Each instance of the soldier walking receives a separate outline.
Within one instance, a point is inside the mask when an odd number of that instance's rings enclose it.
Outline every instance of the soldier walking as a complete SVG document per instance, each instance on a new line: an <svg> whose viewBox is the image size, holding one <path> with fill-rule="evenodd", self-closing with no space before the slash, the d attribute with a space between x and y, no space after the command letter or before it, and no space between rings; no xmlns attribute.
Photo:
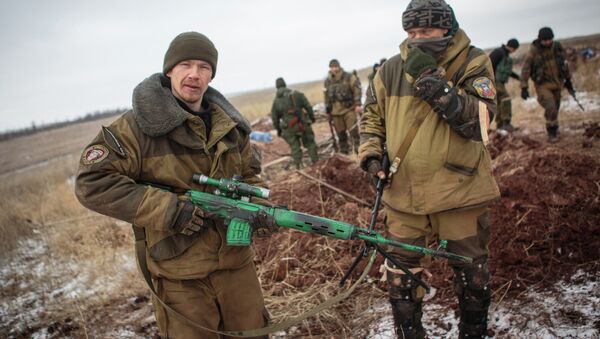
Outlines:
<svg viewBox="0 0 600 339"><path fill-rule="evenodd" d="M311 125L314 121L314 114L312 108L305 95L298 91L287 88L283 77L276 79L276 96L273 103L271 113L273 123L278 135L286 141L290 147L294 163L297 169L302 169L302 144L306 148L312 162L315 163L318 159L317 146L315 142L315 137Z"/></svg>
<svg viewBox="0 0 600 339"><path fill-rule="evenodd" d="M329 72L324 84L325 88L325 95L326 111L332 121L339 140L340 151L345 154L349 154L352 148L356 153L359 145L358 118L358 114L362 112L361 101L361 87L359 79L354 75L343 70L338 60L332 59L329 64ZM352 140L352 147L349 143L349 133Z"/></svg>
<svg viewBox="0 0 600 339"><path fill-rule="evenodd" d="M521 79L521 97L525 100L529 98L528 83L530 77L534 84L537 96L537 101L544 109L544 113L548 138L549 142L555 142L559 134L559 128L558 115L560 107L561 93L563 87L570 91L574 91L570 72L566 60L565 50L561 44L554 40L554 33L550 27L544 27L539 30L537 39L533 41L530 47L522 70Z"/></svg>
<svg viewBox="0 0 600 339"><path fill-rule="evenodd" d="M513 70L513 59L509 56L519 48L519 44L518 40L513 38L509 40L504 46L504 44L490 53L490 58L494 72L496 81L495 83L497 91L496 98L497 96L498 113L496 118L497 128L511 132L515 129L514 128L511 123L512 115L512 110L511 99L506 87L509 78L520 79L518 75Z"/></svg>
<svg viewBox="0 0 600 339"><path fill-rule="evenodd" d="M460 338L483 338L487 332L488 311L491 295L487 263L490 228L488 205L501 195L491 172L491 159L483 141L487 139L487 128L496 111L496 101L492 65L487 55L481 50L472 46L469 38L459 26L453 12L444 0L412 0L402 16L403 27L409 36L400 46L400 53L384 63L374 78L367 92L364 114L361 121L361 143L358 156L361 167L372 175L384 179L385 174L380 165L385 142L391 163L389 183L383 194L386 216L386 235L392 239L424 247L433 238L447 241L447 251L474 258L472 265L449 260L454 272L454 291L459 300ZM392 264L385 261L385 271L396 332L399 338L424 338L426 334L421 321L424 289ZM393 248L392 255L418 276L422 276L426 263L421 254Z"/></svg>

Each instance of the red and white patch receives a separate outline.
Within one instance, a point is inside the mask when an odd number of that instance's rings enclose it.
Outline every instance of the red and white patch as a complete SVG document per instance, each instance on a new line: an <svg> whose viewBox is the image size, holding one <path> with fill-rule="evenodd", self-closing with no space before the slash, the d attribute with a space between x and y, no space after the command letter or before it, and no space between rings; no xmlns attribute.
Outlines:
<svg viewBox="0 0 600 339"><path fill-rule="evenodd" d="M92 145L86 149L83 153L81 161L84 165L88 165L93 164L100 162L106 158L109 154L109 150L105 146L101 145Z"/></svg>

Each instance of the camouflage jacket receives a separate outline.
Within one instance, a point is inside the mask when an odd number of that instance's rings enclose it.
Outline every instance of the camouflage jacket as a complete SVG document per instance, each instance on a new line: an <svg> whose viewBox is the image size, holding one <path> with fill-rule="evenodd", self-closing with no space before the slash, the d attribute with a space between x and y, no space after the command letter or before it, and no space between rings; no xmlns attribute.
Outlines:
<svg viewBox="0 0 600 339"><path fill-rule="evenodd" d="M277 90L276 96L272 105L271 114L274 128L278 131L290 127L290 122L295 121L305 124L311 124L315 119L312 107L303 93L286 88L281 88Z"/></svg>
<svg viewBox="0 0 600 339"><path fill-rule="evenodd" d="M324 83L325 91L325 98L324 98L326 106L331 108L331 115L343 115L353 110L355 106L361 106L361 87L360 80L353 74L346 72L342 69L340 73L336 76L329 72L328 76Z"/></svg>
<svg viewBox="0 0 600 339"><path fill-rule="evenodd" d="M562 88L565 80L570 78L571 76L566 60L565 50L559 42L554 41L552 47L546 47L542 46L539 40L535 40L531 45L528 52L522 69L521 80L521 87L528 87L528 78L532 79L536 86L545 85L558 89Z"/></svg>
<svg viewBox="0 0 600 339"><path fill-rule="evenodd" d="M413 85L414 79L404 71L404 65L408 52L407 40L400 45L400 54L390 59L380 68L367 92L365 108L360 127L361 139L358 156L361 166L365 168L369 159L382 159L382 144L386 142L389 158L394 159L411 126L416 119L424 119L417 133L390 184L384 191L383 200L387 207L407 213L422 215L485 203L499 197L499 190L491 172L491 158L481 139L481 133L479 125L480 115L491 120L496 111L495 92L493 85L493 71L488 57L482 50L470 46L470 40L460 28L450 42L438 65L439 69L448 69L464 50L466 61L460 66L448 83L458 88L464 107L463 113L459 118L465 128L460 135L435 113L429 104L414 95Z"/></svg>
<svg viewBox="0 0 600 339"><path fill-rule="evenodd" d="M213 189L191 181L193 173L201 173L217 178L229 178L235 175L241 176L245 182L259 186L263 184L258 176L260 169L260 159L249 143L250 124L216 90L209 88L204 96L212 111L212 130L207 140L202 119L189 113L179 106L171 92L169 80L161 74L155 74L141 82L133 92L133 109L116 120L108 127L104 127L82 154L76 181L75 193L81 203L91 210L131 223L136 227L144 227L146 236L148 266L153 275L177 280L202 278L214 270L238 268L251 262L253 253L250 247L234 247L226 245L226 229L221 220L201 232L197 238L190 243L183 244L171 241L173 233L169 227L174 221L178 200L189 189L208 191ZM151 254L159 242L168 248L161 248L161 252L167 251L176 254L171 259L157 258ZM152 183L172 187L170 192L138 183Z"/></svg>
<svg viewBox="0 0 600 339"><path fill-rule="evenodd" d="M511 76L519 81L519 76L513 72L513 60L510 56L509 52L506 46L502 44L502 46L492 51L489 56L491 61L495 76L496 83L506 83Z"/></svg>

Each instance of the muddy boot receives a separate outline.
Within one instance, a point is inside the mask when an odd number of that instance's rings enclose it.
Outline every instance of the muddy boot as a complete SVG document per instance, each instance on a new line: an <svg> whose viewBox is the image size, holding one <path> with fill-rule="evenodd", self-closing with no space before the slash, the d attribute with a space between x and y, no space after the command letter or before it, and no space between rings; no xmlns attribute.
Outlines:
<svg viewBox="0 0 600 339"><path fill-rule="evenodd" d="M341 131L343 132L338 133L339 143L340 152L347 155L350 151L350 147L348 139L348 133L345 131Z"/></svg>
<svg viewBox="0 0 600 339"><path fill-rule="evenodd" d="M548 139L548 141L552 143L558 141L558 126L549 126L551 127L547 127Z"/></svg>
<svg viewBox="0 0 600 339"><path fill-rule="evenodd" d="M410 277L405 274L398 274L387 271L388 286L388 290L394 321L394 327L398 338L406 339L425 338L425 331L421 323L422 313L422 297L418 297L417 289L418 285ZM421 272L415 274L420 278Z"/></svg>
<svg viewBox="0 0 600 339"><path fill-rule="evenodd" d="M459 301L459 311L460 315L459 332L459 338L484 338L487 333L487 325L488 309L490 304L491 294L488 284L490 275L485 261L457 268L454 268L454 289Z"/></svg>

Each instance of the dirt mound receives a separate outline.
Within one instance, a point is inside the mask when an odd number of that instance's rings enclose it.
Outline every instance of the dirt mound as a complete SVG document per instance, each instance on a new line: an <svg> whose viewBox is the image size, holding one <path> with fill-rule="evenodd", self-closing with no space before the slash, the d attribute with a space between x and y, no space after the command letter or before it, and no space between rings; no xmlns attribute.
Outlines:
<svg viewBox="0 0 600 339"><path fill-rule="evenodd" d="M490 269L492 274L492 287L506 289L511 292L520 291L532 285L549 287L559 279L567 277L577 269L594 270L599 269L600 229L600 168L598 162L590 156L567 152L558 148L547 148L545 144L523 135L518 136L492 133L490 150L494 157L494 172L503 197L491 206L492 224ZM295 287L308 287L316 283L339 278L352 261L361 246L360 242L328 240L318 236L286 231L272 239L276 243L286 238L294 244L288 255L294 259L271 269L269 275L275 281L283 281ZM370 206L361 204L295 172L272 188L272 200L291 209L367 227L370 216ZM321 161L305 171L311 175L372 204L375 190L368 184L368 177L352 159L337 155L329 159ZM438 295L442 297L451 296L451 271L444 260L435 260L429 269L433 275L429 282L440 289ZM308 273L301 277L290 278L289 270L307 269L307 265L293 264L297 260L303 263L312 262L324 247L333 254L328 263L316 270L320 273L312 278ZM259 258L265 259L269 255L263 245L258 244ZM384 214L380 213L377 224L381 227ZM379 277L374 266L372 276Z"/></svg>
<svg viewBox="0 0 600 339"><path fill-rule="evenodd" d="M502 195L501 200L492 207L493 228L490 265L495 286L511 282L511 289L520 290L529 286L540 284L547 287L562 277L567 277L579 268L589 271L598 269L600 242L600 176L599 163L592 157L571 153L566 153L561 149L546 148L544 149L532 149L525 152L511 151L498 157L495 167L495 173Z"/></svg>

